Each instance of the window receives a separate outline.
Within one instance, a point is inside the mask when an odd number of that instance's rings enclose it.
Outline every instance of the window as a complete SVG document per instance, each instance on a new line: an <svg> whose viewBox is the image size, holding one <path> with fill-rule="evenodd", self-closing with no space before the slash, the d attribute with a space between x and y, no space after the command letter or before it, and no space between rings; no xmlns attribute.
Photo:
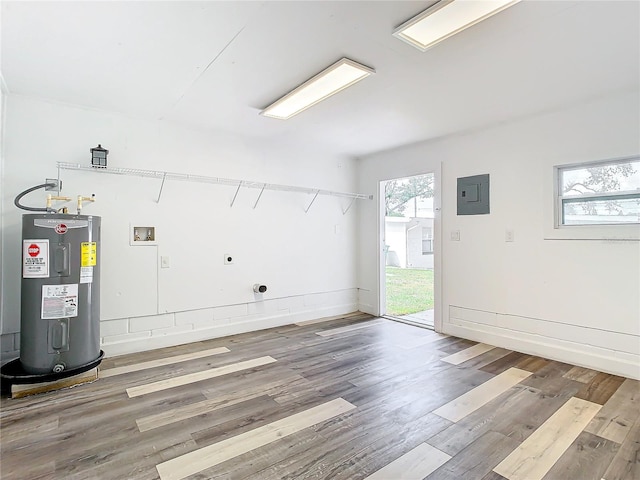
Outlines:
<svg viewBox="0 0 640 480"><path fill-rule="evenodd" d="M422 227L422 255L433 254L433 244L432 229L427 227Z"/></svg>
<svg viewBox="0 0 640 480"><path fill-rule="evenodd" d="M635 157L620 160L560 167L556 167L557 175L557 226L586 225L609 225L632 224L640 223L640 157Z"/></svg>

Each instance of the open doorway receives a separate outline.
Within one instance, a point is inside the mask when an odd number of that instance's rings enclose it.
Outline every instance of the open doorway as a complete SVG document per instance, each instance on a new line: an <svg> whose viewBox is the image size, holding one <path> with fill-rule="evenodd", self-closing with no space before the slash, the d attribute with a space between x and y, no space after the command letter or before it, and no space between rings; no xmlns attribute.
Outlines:
<svg viewBox="0 0 640 480"><path fill-rule="evenodd" d="M434 329L435 277L435 208L434 204L435 190L435 174L429 173L415 176L390 180L383 182L384 202L384 227L383 242L385 295L383 304L385 316L406 322Z"/></svg>

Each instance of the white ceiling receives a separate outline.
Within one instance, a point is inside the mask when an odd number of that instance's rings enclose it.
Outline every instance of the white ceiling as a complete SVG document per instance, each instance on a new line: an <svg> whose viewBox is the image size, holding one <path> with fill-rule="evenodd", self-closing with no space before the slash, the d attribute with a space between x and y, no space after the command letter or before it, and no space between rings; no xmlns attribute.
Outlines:
<svg viewBox="0 0 640 480"><path fill-rule="evenodd" d="M586 101L614 92L640 88L640 1L542 1L526 0L422 53L391 35L394 28L435 2L431 1L141 2L2 2L2 74L9 92L144 117L178 122L201 129L220 131L283 146L305 143L336 155L359 156L413 142L477 128ZM261 109L343 56L374 68L378 73L285 122L257 115Z"/></svg>

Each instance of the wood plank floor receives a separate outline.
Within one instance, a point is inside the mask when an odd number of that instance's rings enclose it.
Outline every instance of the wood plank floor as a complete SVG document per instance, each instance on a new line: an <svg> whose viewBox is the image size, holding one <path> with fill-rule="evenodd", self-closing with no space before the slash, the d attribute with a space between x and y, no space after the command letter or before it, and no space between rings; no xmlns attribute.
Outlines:
<svg viewBox="0 0 640 480"><path fill-rule="evenodd" d="M100 368L107 374L94 383L20 399L2 398L0 406L0 479L5 480L67 479L80 480L214 479L237 480L327 479L531 480L637 480L640 476L640 382L437 333L409 325L366 315L351 315L320 323L313 322L106 359Z"/></svg>

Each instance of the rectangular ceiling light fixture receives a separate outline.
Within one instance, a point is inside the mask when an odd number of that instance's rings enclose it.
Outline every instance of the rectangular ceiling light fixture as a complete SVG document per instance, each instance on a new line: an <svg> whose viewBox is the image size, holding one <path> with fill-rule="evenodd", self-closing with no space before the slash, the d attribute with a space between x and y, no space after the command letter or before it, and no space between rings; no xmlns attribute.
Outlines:
<svg viewBox="0 0 640 480"><path fill-rule="evenodd" d="M423 51L438 43L515 4L520 0L441 0L426 10L401 25L394 31L393 35Z"/></svg>
<svg viewBox="0 0 640 480"><path fill-rule="evenodd" d="M372 74L376 71L346 58L343 58L327 68L266 108L261 113L262 115L279 119L287 119L354 84Z"/></svg>

